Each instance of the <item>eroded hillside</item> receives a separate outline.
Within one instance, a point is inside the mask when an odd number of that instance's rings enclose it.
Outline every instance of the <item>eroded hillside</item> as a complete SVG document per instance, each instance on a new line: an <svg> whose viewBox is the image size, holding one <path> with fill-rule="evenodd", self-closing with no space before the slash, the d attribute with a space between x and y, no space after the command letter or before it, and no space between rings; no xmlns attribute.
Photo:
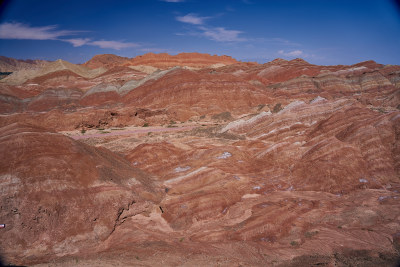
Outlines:
<svg viewBox="0 0 400 267"><path fill-rule="evenodd" d="M101 54L81 66L59 61L47 64L41 69L17 71L0 82L1 201L0 222L7 225L1 230L1 254L4 262L15 264L43 264L50 262L57 266L83 265L184 266L214 265L231 266L309 266L315 264L326 266L394 266L398 263L400 242L400 110L400 67L384 65L369 61L349 66L317 66L300 59L289 61L278 59L265 64L236 62L233 58L196 54L186 54L174 56L149 54L133 59Z"/></svg>

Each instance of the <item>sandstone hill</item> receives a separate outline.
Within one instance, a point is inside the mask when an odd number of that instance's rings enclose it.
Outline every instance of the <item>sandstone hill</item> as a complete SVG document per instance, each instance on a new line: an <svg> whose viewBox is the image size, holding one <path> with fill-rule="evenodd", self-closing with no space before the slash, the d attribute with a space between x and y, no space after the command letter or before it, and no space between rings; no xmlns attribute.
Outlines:
<svg viewBox="0 0 400 267"><path fill-rule="evenodd" d="M117 66L123 66L124 64L129 62L129 58L117 56L118 55L108 54L104 54L100 55L97 55L85 63L83 65L89 68L94 69L101 67L110 68Z"/></svg>
<svg viewBox="0 0 400 267"><path fill-rule="evenodd" d="M229 56L221 56L205 54L195 53L182 53L175 55L170 55L166 53L157 54L149 53L144 55L135 57L136 58L131 59L129 64L134 66L139 65L148 65L163 69L172 67L177 66L186 66L196 68L200 68L207 67L215 65L218 66L229 65L234 64L239 62Z"/></svg>
<svg viewBox="0 0 400 267"><path fill-rule="evenodd" d="M197 53L182 53L175 55L170 55L166 53L154 54L156 53L148 53L131 59L108 54L95 56L87 62L83 64L90 68L121 66L150 66L163 69L179 66L184 66L196 68L202 68L212 66L221 66L234 64L239 62L229 56L221 56Z"/></svg>
<svg viewBox="0 0 400 267"><path fill-rule="evenodd" d="M279 59L263 64L239 62L229 57L187 53L174 56L163 54L147 54L133 59L100 54L81 66L59 60L37 69L20 69L0 82L0 195L1 201L0 224L7 224L0 230L1 264L46 266L50 263L56 266L236 266L397 266L400 255L400 66L384 65L371 61L350 65L320 66L298 59L288 61Z"/></svg>
<svg viewBox="0 0 400 267"><path fill-rule="evenodd" d="M84 78L93 78L97 76L106 71L106 69L102 68L92 70L79 65L73 64L63 60L58 60L53 62L52 62L45 65L41 68L37 69L29 70L22 69L16 72L5 78L2 82L12 84L18 84L16 85L22 84L29 80L30 80L47 75L51 73L56 73L59 71L66 71L74 75L74 74Z"/></svg>
<svg viewBox="0 0 400 267"><path fill-rule="evenodd" d="M125 160L109 151L88 146L63 135L33 126L16 123L1 128L1 161L2 207L0 217L9 228L3 233L1 242L2 252L20 256L15 258L16 263L22 263L32 255L37 255L35 262L49 255L61 256L75 252L83 248L88 249L107 239L112 233L117 225L130 216L152 210L162 194L150 176L134 168Z"/></svg>

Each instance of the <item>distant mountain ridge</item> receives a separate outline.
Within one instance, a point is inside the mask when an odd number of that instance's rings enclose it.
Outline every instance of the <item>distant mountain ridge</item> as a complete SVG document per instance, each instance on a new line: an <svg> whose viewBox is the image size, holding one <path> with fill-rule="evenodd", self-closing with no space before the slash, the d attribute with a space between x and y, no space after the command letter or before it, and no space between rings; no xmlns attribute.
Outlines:
<svg viewBox="0 0 400 267"><path fill-rule="evenodd" d="M3 56L0 56L0 72L11 72L18 71L22 69L37 69L42 67L48 63L49 63L49 61L43 60L29 60L31 59L24 60L16 59Z"/></svg>
<svg viewBox="0 0 400 267"><path fill-rule="evenodd" d="M221 66L238 63L238 61L231 57L225 55L221 56L198 53L182 53L175 55L170 55L166 53L154 54L156 53L149 53L129 59L131 58L122 57L110 54L97 55L82 65L91 68L121 66L150 66L162 69L178 66L184 66L196 68L202 68L218 64Z"/></svg>
<svg viewBox="0 0 400 267"><path fill-rule="evenodd" d="M93 78L101 74L107 70L105 68L101 68L91 69L84 66L75 64L60 59L52 62L47 62L41 66L37 65L36 67L26 68L22 68L17 70L7 77L5 78L3 82L7 82L11 84L21 84L28 80L38 77L42 76L59 71L69 71L78 75L85 78Z"/></svg>

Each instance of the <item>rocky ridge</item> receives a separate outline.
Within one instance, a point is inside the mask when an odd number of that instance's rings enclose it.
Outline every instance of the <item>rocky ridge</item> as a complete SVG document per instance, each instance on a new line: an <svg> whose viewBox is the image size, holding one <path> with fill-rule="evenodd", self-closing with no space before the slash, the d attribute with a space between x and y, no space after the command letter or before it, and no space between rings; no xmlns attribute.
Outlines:
<svg viewBox="0 0 400 267"><path fill-rule="evenodd" d="M24 69L24 70L29 69L37 69L42 67L48 63L48 61L42 60L20 60L3 56L0 56L0 72L13 72L18 71Z"/></svg>
<svg viewBox="0 0 400 267"><path fill-rule="evenodd" d="M160 69L164 69L179 66L183 66L195 68L202 68L212 66L223 66L238 63L236 60L228 56L221 56L196 53L182 53L175 55L170 55L166 53L154 54L156 53L148 53L131 59L112 55L99 55L95 56L83 65L93 69L101 67L126 66L152 66Z"/></svg>

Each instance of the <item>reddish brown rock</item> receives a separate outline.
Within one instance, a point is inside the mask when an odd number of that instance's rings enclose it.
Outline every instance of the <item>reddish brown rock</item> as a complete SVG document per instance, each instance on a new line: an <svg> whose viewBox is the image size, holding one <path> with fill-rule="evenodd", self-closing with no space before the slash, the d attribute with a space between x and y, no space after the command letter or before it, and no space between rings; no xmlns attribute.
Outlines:
<svg viewBox="0 0 400 267"><path fill-rule="evenodd" d="M97 81L98 80L104 83L105 82L111 82L109 83L119 82L121 86L122 84L130 80L139 80L144 78L148 75L146 73L124 66L115 66L98 76L93 80Z"/></svg>
<svg viewBox="0 0 400 267"><path fill-rule="evenodd" d="M209 66L217 64L224 65L228 65L237 63L239 62L229 56L221 56L197 53L182 53L175 55L170 55L166 53L154 54L156 53L146 53L148 54L141 55L131 59L110 54L100 55L95 56L83 65L92 69L103 67L108 68L119 66L151 66L162 69L165 69L177 66L185 66L197 68L209 67Z"/></svg>
<svg viewBox="0 0 400 267"><path fill-rule="evenodd" d="M184 121L195 115L216 114L226 111L239 113L249 109L259 104L269 102L269 97L260 90L244 80L227 74L199 73L193 71L181 69L177 69L156 80L152 80L139 87L132 90L124 96L123 101L126 105L154 108L153 109L167 108L176 119Z"/></svg>
<svg viewBox="0 0 400 267"><path fill-rule="evenodd" d="M13 124L1 129L1 144L2 150L0 167L1 185L1 205L0 221L8 226L2 232L1 244L2 254L7 261L24 264L38 262L44 258L49 259L92 249L111 235L117 226L130 216L148 211L159 199L161 195L151 177L133 168L122 158L104 149L97 149L80 143L62 135L46 131L40 128L18 124Z"/></svg>
<svg viewBox="0 0 400 267"><path fill-rule="evenodd" d="M194 139L189 135L166 139L172 142L144 143L131 150L126 151L127 158L136 166L156 175L163 182L167 195L161 203L164 211L162 216L170 228L162 221L164 228L154 228L150 240L169 240L174 237L188 247L195 246L212 254L206 247L220 248L219 253L240 260L259 266L280 262L302 261L315 264L324 259L327 264L337 264L344 261L350 262L396 264L396 250L388 237L395 233L399 224L397 220L400 210L397 206L400 197L393 189L398 187L397 163L396 163L398 144L396 140L399 111L385 115L363 108L352 101L334 101L318 100L311 104L295 103L286 107L278 114L269 114L238 123L232 122L229 131L246 135L246 140L234 141L230 135L218 135L209 128L200 138L198 130L192 132ZM134 217L130 223L125 224L123 232L127 232L139 223L145 225L149 220L141 221ZM246 250L259 252L253 254L243 251L239 256L234 253L238 241ZM362 250L366 257L361 260L352 257ZM116 233L112 242L121 246ZM126 236L123 242L134 242ZM321 255L313 259L310 255ZM161 137L155 136L154 141Z"/></svg>
<svg viewBox="0 0 400 267"><path fill-rule="evenodd" d="M101 55L96 55L91 59L85 63L83 65L92 69L101 68L99 67L104 67L108 69L117 66L121 66L128 62L129 58L117 56L118 55L108 54L103 54Z"/></svg>
<svg viewBox="0 0 400 267"><path fill-rule="evenodd" d="M75 109L77 105L77 101L81 98L82 94L81 90L73 89L67 89L60 88L56 89L49 89L34 97L27 104L25 109L29 111L40 112L44 111L48 111L52 109L60 109L62 110Z"/></svg>
<svg viewBox="0 0 400 267"><path fill-rule="evenodd" d="M399 66L385 66L369 61L349 66L316 66L299 59L289 61L278 59L262 65L253 63L236 63L218 68L209 68L210 62L232 59L191 54L173 56L149 54L126 62L124 58L101 56L91 62L96 66L111 66L97 73L84 67L56 61L54 72L47 68L23 84L1 83L0 145L2 158L0 166L2 205L0 211L0 224L4 221L8 227L0 229L1 244L8 263L25 264L53 262L62 265L142 265L146 266L185 265L300 266L323 265L394 266L398 257L398 238L400 211L400 155ZM152 70L146 74L128 67L135 60L141 65L149 64L165 70ZM70 131L62 135L36 126ZM202 69L169 68L176 65L197 67ZM26 122L37 126L21 125L14 122ZM75 141L65 135L80 139Z"/></svg>
<svg viewBox="0 0 400 267"><path fill-rule="evenodd" d="M213 55L196 53L182 53L175 55L170 55L166 53L155 54L153 53L149 53L144 55L138 56L130 60L127 64L135 66L140 65L147 65L156 67L161 69L170 68L176 66L186 66L190 67L199 68L208 67L215 64L229 65L234 64L239 62L229 56L224 55L222 56Z"/></svg>
<svg viewBox="0 0 400 267"><path fill-rule="evenodd" d="M3 114L15 113L20 111L22 110L24 105L20 99L11 95L5 95L1 94L0 97L0 113Z"/></svg>

